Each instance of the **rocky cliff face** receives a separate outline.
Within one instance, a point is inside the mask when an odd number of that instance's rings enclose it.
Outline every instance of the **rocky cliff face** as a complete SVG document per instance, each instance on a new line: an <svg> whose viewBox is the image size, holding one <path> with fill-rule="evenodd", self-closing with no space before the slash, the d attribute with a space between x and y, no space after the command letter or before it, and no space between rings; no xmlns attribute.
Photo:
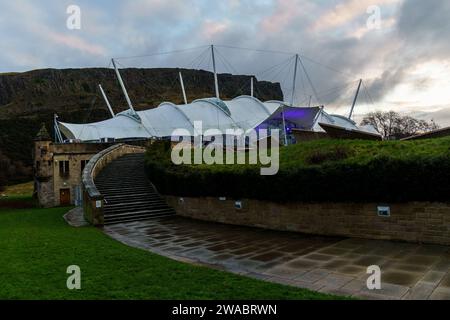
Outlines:
<svg viewBox="0 0 450 320"><path fill-rule="evenodd" d="M126 109L126 103L121 91L113 69L93 68L90 69L66 69L62 70L50 69L37 70L24 73L0 75L0 119L6 119L15 116L32 116L39 112L50 112L63 113L91 108L107 111L98 89L98 84L102 84L115 111L121 111ZM178 78L178 69L122 69L121 74L131 99L137 110L155 107L163 101L170 101L176 103L182 103L181 87ZM204 97L214 96L213 73L201 70L182 70L188 100ZM250 77L224 74L218 76L221 98L226 99L233 98L239 95L250 93ZM277 99L282 99L282 93L280 85L262 81L255 81L255 95L262 100ZM69 122L74 119L64 119Z"/></svg>
<svg viewBox="0 0 450 320"><path fill-rule="evenodd" d="M105 68L88 68L84 69L46 69L20 73L0 74L0 151L15 163L19 161L27 166L31 166L31 156L32 140L44 121L51 132L53 115L57 113L61 121L80 123L92 122L109 118L109 113L98 88L98 84L102 85L115 112L119 112L128 108L113 70ZM198 98L214 96L214 88L213 73L201 70L169 69L132 69L121 69L121 74L135 109L140 110L155 107L164 101L182 103L181 87L178 78L178 71L182 71L188 102ZM221 99L230 99L240 95L250 93L250 76L222 74L218 76ZM254 80L255 96L262 100L283 100L280 84Z"/></svg>

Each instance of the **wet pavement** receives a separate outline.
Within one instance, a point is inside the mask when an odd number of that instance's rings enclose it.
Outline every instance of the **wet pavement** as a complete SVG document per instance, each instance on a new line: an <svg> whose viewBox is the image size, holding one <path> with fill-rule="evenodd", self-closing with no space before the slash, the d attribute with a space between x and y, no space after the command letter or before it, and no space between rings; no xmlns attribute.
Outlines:
<svg viewBox="0 0 450 320"><path fill-rule="evenodd" d="M216 268L260 279L327 293L371 299L450 299L450 246L423 245L399 242L315 236L199 221L176 216L172 217L106 226L103 230L110 236L128 245L145 249L181 261L206 265ZM368 290L366 283L368 276L366 268L371 265L378 265L381 269L381 290Z"/></svg>

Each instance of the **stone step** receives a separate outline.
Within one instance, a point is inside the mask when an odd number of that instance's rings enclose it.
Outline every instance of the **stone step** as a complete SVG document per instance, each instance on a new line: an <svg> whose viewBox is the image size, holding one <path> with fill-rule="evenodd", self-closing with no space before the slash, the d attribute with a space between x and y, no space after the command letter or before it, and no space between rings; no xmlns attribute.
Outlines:
<svg viewBox="0 0 450 320"><path fill-rule="evenodd" d="M109 173L105 173L105 175L99 175L97 178L97 180L101 180L107 178L122 177L126 177L131 179L135 177L140 177L145 175L145 173L141 172L121 172L122 169L120 168L116 168Z"/></svg>
<svg viewBox="0 0 450 320"><path fill-rule="evenodd" d="M101 192L99 193L107 195L106 194L114 196L132 196L136 194L140 194L157 193L156 190L153 189L149 187L132 189L121 189L118 187L114 187L116 188L96 188Z"/></svg>
<svg viewBox="0 0 450 320"><path fill-rule="evenodd" d="M125 214L119 217L115 216L111 216L105 215L104 220L104 224L107 225L129 222L147 220L164 217L169 217L175 214L175 212L167 209L163 210L155 210L150 212L146 211L137 212L127 215Z"/></svg>
<svg viewBox="0 0 450 320"><path fill-rule="evenodd" d="M129 160L139 159L143 158L144 154L142 153L138 153L134 154L128 154L116 159L116 161L120 161Z"/></svg>
<svg viewBox="0 0 450 320"><path fill-rule="evenodd" d="M143 166L146 164L142 161L144 160L135 159L129 160L122 160L118 159L120 160L113 160L115 161L111 163L111 167L118 166L127 166L127 168L135 167L139 166Z"/></svg>
<svg viewBox="0 0 450 320"><path fill-rule="evenodd" d="M163 204L148 206L145 205L126 208L114 209L116 210L105 208L104 213L105 215L112 216L117 216L119 217L125 214L130 214L136 212L146 211L150 210L152 211L159 210L157 211L166 210L171 210L167 208L167 204L163 203Z"/></svg>
<svg viewBox="0 0 450 320"><path fill-rule="evenodd" d="M114 166L106 167L103 172L105 173L105 174L114 170L118 168L126 170L128 172L141 173L145 173L145 167L143 166L138 166L140 167L134 166L128 166L124 164L125 165L118 166Z"/></svg>
<svg viewBox="0 0 450 320"><path fill-rule="evenodd" d="M148 186L149 184L148 182L144 181L140 180L142 181L132 181L134 182L128 181L118 181L114 182L110 181L100 182L95 181L96 186L100 187L104 186L105 187L118 187L116 186L125 187L129 187L140 186L140 187L144 186ZM144 179L144 178L145 177L141 178Z"/></svg>
<svg viewBox="0 0 450 320"><path fill-rule="evenodd" d="M125 177L123 178L133 179L144 176L146 174L144 173L128 172L120 171L123 169L119 168L116 168L109 173L105 173L105 175L101 175L97 176L96 180L107 180L120 178Z"/></svg>
<svg viewBox="0 0 450 320"><path fill-rule="evenodd" d="M108 176L96 178L95 181L102 182L115 181L122 180L135 181L139 181L141 177L142 178L146 176L142 174L139 174L127 173L123 175L118 173L110 173ZM115 170L120 172L120 169Z"/></svg>
<svg viewBox="0 0 450 320"><path fill-rule="evenodd" d="M123 168L128 171L134 171L136 170L140 172L145 172L145 167L142 163L142 165L132 164L134 163L128 164L125 162L122 163L118 164L115 163L111 164L111 166L105 168L106 171L109 171L115 168Z"/></svg>
<svg viewBox="0 0 450 320"><path fill-rule="evenodd" d="M131 212L125 212L118 214L106 214L104 215L105 219L112 220L116 220L120 218L127 217L137 216L141 216L145 215L150 216L154 214L158 214L165 213L172 214L174 213L173 209L169 208L164 208L160 209L150 209L142 210Z"/></svg>
<svg viewBox="0 0 450 320"><path fill-rule="evenodd" d="M145 166L143 165L135 165L123 163L123 164L118 165L116 164L111 164L111 166L108 166L104 169L106 173L107 172L110 171L116 168L122 168L127 171L132 172L130 171L145 172Z"/></svg>
<svg viewBox="0 0 450 320"><path fill-rule="evenodd" d="M117 159L113 162L116 164L121 163L141 163L141 159L140 159L137 157L122 157Z"/></svg>
<svg viewBox="0 0 450 320"><path fill-rule="evenodd" d="M119 210L126 211L130 208L141 207L143 206L150 207L154 205L166 204L164 200L160 198L158 199L151 200L145 201L137 201L125 203L124 202L118 203L112 203L108 201L106 203L104 207L105 210Z"/></svg>
<svg viewBox="0 0 450 320"><path fill-rule="evenodd" d="M125 199L108 200L108 198L105 198L105 207L109 207L109 206L121 204L124 205L124 210L128 210L127 209L126 205L131 205L132 203L139 202L148 202L150 206L150 202L156 203L161 202L165 203L163 199L154 197L155 198L145 198L145 200L141 198Z"/></svg>
<svg viewBox="0 0 450 320"><path fill-rule="evenodd" d="M142 178L145 178L145 176L132 176L134 177L126 176L117 176L113 178L110 178L96 179L95 182L100 184L103 183L115 183L128 182L147 183L147 182L142 180Z"/></svg>
<svg viewBox="0 0 450 320"><path fill-rule="evenodd" d="M105 220L104 223L105 226L110 225L125 223L127 223L139 221L143 221L161 218L166 218L171 216L164 213L160 213L162 214L157 214L150 216L135 217L127 219L124 219L120 221L109 221Z"/></svg>
<svg viewBox="0 0 450 320"><path fill-rule="evenodd" d="M99 191L104 197L106 201L104 208L104 224L111 224L150 219L157 217L170 216L176 213L157 192L153 185L148 181L145 173L144 154L130 154L120 157L109 164L100 172L95 180L95 183Z"/></svg>
<svg viewBox="0 0 450 320"><path fill-rule="evenodd" d="M98 177L94 180L99 182L108 181L115 181L125 179L125 180L134 181L138 181L140 177L141 178L145 176L145 175L138 174L134 173L123 173L121 172L120 174L116 173L111 173L106 176L102 177ZM120 173L120 169L116 169L115 171L119 171Z"/></svg>
<svg viewBox="0 0 450 320"><path fill-rule="evenodd" d="M120 194L116 194L108 193L107 199L114 201L124 199L138 198L139 199L150 199L157 198L161 199L161 196L155 192L143 192L141 193L132 193L128 194L124 193Z"/></svg>
<svg viewBox="0 0 450 320"><path fill-rule="evenodd" d="M110 209L125 207L137 206L145 204L160 203L165 203L164 199L160 197L156 197L152 198L139 198L138 201L134 200L129 202L116 202L116 203L108 201L105 205L105 208Z"/></svg>
<svg viewBox="0 0 450 320"><path fill-rule="evenodd" d="M132 190L143 189L154 190L153 186L151 184L147 183L140 182L138 183L122 183L116 182L118 183L111 184L107 184L99 183L101 184L96 184L97 188L99 188L107 190L112 190L120 188L120 189L127 190ZM142 178L145 179L147 178Z"/></svg>

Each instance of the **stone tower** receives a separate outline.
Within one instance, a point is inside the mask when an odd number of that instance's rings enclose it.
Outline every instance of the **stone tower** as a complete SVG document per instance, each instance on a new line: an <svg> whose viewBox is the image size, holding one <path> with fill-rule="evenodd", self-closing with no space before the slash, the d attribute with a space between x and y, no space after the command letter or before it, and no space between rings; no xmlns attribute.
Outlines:
<svg viewBox="0 0 450 320"><path fill-rule="evenodd" d="M34 165L33 163L35 180L34 183L34 195L42 206L47 207L53 206L55 201L54 197L53 174L53 158L52 141L44 123L34 139L34 146L33 155Z"/></svg>

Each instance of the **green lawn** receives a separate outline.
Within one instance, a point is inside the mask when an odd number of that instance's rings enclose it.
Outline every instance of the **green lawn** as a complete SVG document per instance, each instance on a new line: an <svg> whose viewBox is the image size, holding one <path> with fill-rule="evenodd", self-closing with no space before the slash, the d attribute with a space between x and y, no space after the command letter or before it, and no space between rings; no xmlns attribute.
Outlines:
<svg viewBox="0 0 450 320"><path fill-rule="evenodd" d="M69 227L61 217L68 208L38 209L0 209L0 299L334 299L338 297L326 295L292 287L274 284L211 269L178 262L138 249L128 247L110 238L94 227L75 228ZM67 275L66 268L70 265L77 265L81 267L82 290L67 290L66 285Z"/></svg>

